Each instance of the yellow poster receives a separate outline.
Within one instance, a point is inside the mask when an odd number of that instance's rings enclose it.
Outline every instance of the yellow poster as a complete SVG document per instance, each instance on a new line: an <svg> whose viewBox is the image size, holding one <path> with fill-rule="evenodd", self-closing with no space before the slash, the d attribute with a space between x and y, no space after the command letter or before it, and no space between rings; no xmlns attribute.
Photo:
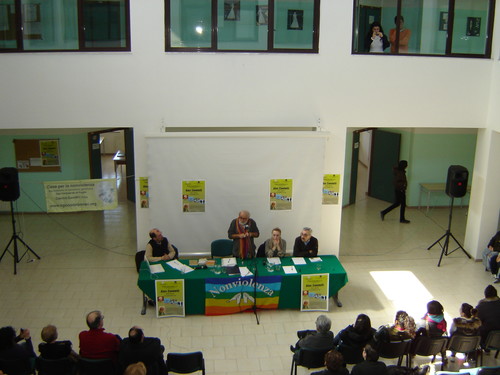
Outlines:
<svg viewBox="0 0 500 375"><path fill-rule="evenodd" d="M139 181L140 199L140 207L143 208L149 208L149 193L148 178L144 177L140 177Z"/></svg>
<svg viewBox="0 0 500 375"><path fill-rule="evenodd" d="M293 179L271 179L270 182L270 210L292 210L292 201Z"/></svg>
<svg viewBox="0 0 500 375"><path fill-rule="evenodd" d="M301 311L329 311L329 274L313 274L311 275L302 275L301 280Z"/></svg>
<svg viewBox="0 0 500 375"><path fill-rule="evenodd" d="M156 312L158 318L167 317L185 317L184 280L180 279L175 280L156 280L155 286L156 294Z"/></svg>
<svg viewBox="0 0 500 375"><path fill-rule="evenodd" d="M338 204L339 199L339 195L340 175L338 174L325 174L323 180L323 193L322 204L327 205L334 205Z"/></svg>
<svg viewBox="0 0 500 375"><path fill-rule="evenodd" d="M118 202L116 183L116 179L94 179L90 180L79 180L57 181L44 182L45 196L46 200L47 212L64 212L87 211L111 210L117 208Z"/></svg>
<svg viewBox="0 0 500 375"><path fill-rule="evenodd" d="M182 212L205 212L205 181L182 181Z"/></svg>
<svg viewBox="0 0 500 375"><path fill-rule="evenodd" d="M59 144L59 140L40 140L39 143L40 147L40 151L42 166L60 166Z"/></svg>

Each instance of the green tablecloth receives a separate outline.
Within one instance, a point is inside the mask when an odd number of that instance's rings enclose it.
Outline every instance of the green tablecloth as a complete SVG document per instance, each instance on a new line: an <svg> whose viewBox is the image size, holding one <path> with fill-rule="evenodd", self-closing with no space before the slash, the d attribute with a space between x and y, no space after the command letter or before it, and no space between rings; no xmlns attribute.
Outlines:
<svg viewBox="0 0 500 375"><path fill-rule="evenodd" d="M301 275L308 274L329 273L329 297L334 296L348 281L346 272L336 256L321 256L322 262L318 263L312 263L305 257L307 265L296 265L297 274L285 274L282 270L270 272L265 267L266 258L256 258L256 260L245 260L243 265L252 270L256 263L258 270L258 276L279 275L283 276L282 280L279 303L279 309L300 309L300 301ZM224 274L218 275L214 274L211 269L200 269L184 274L172 268L165 262L156 262L162 264L166 272L151 274L147 265L144 261L141 266L138 281L139 288L151 299L155 299L155 280L185 279L185 314L205 314L205 278L223 278L238 277ZM281 258L282 266L293 265L293 260L289 257ZM188 264L189 260L181 260L183 264ZM238 264L242 266L242 261L238 259ZM216 259L219 264L221 259Z"/></svg>

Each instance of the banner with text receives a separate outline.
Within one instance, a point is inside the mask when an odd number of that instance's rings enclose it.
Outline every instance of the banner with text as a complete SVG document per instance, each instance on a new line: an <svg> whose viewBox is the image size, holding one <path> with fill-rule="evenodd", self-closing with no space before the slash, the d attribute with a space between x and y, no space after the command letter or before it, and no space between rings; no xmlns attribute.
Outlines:
<svg viewBox="0 0 500 375"><path fill-rule="evenodd" d="M292 208L293 179L271 179L270 182L270 210L291 210Z"/></svg>
<svg viewBox="0 0 500 375"><path fill-rule="evenodd" d="M205 212L205 181L182 181L182 212Z"/></svg>
<svg viewBox="0 0 500 375"><path fill-rule="evenodd" d="M47 212L64 212L87 211L111 210L117 208L118 202L116 183L116 179L94 179L90 180L82 180L56 181L44 182L45 196L46 200Z"/></svg>
<svg viewBox="0 0 500 375"><path fill-rule="evenodd" d="M156 296L156 309L157 317L161 318L166 317L185 317L185 311L184 286L184 280L180 279L174 280L156 280L155 284Z"/></svg>
<svg viewBox="0 0 500 375"><path fill-rule="evenodd" d="M312 274L310 275L302 275L301 280L301 311L329 311L329 274Z"/></svg>
<svg viewBox="0 0 500 375"><path fill-rule="evenodd" d="M257 308L263 309L276 309L278 308L282 277L280 276L266 276L258 277L249 276L245 277L223 278L207 278L205 284L205 293L206 297L205 304L205 315L222 315L236 313L248 310L252 308L255 301ZM256 293L256 302L254 297Z"/></svg>

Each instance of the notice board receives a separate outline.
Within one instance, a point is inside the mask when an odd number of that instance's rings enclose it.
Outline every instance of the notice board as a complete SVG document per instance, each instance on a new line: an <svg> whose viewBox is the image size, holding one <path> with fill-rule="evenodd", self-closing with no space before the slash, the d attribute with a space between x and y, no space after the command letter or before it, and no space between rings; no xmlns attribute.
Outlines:
<svg viewBox="0 0 500 375"><path fill-rule="evenodd" d="M18 172L61 172L61 164L59 146L59 139L13 139L15 151L16 163Z"/></svg>

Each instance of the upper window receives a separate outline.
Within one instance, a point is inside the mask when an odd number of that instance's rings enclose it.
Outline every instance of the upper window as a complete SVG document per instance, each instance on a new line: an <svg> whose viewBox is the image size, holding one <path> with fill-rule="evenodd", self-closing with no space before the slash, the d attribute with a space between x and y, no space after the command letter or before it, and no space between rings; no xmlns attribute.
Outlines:
<svg viewBox="0 0 500 375"><path fill-rule="evenodd" d="M353 48L353 53L381 53L438 56L480 57L490 58L491 53L491 45L495 0L354 0Z"/></svg>
<svg viewBox="0 0 500 375"><path fill-rule="evenodd" d="M43 51L130 51L129 12L129 0L0 0L0 52Z"/></svg>
<svg viewBox="0 0 500 375"><path fill-rule="evenodd" d="M166 51L189 51L226 52L230 51L253 52L294 52L317 53L319 40L319 14L320 0L165 0Z"/></svg>

